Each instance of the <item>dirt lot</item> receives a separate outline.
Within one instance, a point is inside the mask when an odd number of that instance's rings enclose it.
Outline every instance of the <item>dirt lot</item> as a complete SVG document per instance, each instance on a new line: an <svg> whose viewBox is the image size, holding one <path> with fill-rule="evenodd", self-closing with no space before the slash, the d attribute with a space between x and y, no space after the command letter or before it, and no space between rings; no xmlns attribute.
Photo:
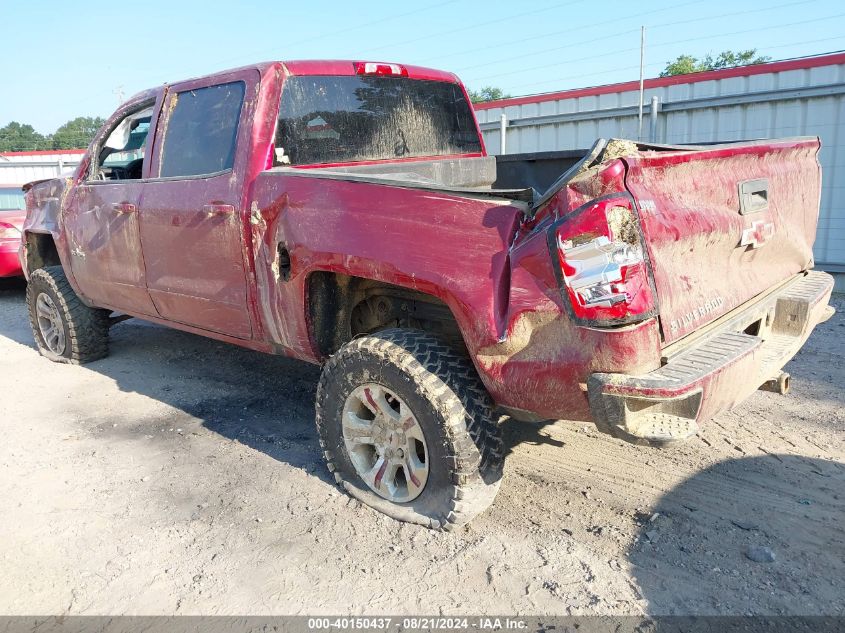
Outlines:
<svg viewBox="0 0 845 633"><path fill-rule="evenodd" d="M313 399L319 369L296 361L266 356L132 320L113 328L111 357L84 367L53 365L33 349L20 286L0 290L0 420L0 614L403 614L407 613L620 614L845 614L845 300L837 299L838 314L820 328L790 367L794 392L786 397L758 391L738 410L715 418L696 439L670 451L633 447L571 422L527 426L505 419L507 454L505 482L495 505L467 527L449 535L391 521L349 499L331 482L320 458L313 422ZM752 544L771 549L775 562L752 562L745 553Z"/></svg>

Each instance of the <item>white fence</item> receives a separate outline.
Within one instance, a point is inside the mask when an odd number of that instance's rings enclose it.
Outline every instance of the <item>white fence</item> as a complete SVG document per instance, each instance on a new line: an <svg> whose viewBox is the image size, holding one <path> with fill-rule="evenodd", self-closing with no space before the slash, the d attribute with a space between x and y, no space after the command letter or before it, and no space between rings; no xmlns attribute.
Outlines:
<svg viewBox="0 0 845 633"><path fill-rule="evenodd" d="M488 151L492 154L501 153L502 114L505 119L506 154L587 148L599 137L620 137L661 143L676 144L811 135L821 137L823 147L820 156L823 173L823 187L819 228L815 249L816 267L832 272L845 273L845 79L845 53L674 77L646 80L642 135L638 123L638 82L634 82L477 104L476 109ZM838 274L840 289L845 283L845 276Z"/></svg>

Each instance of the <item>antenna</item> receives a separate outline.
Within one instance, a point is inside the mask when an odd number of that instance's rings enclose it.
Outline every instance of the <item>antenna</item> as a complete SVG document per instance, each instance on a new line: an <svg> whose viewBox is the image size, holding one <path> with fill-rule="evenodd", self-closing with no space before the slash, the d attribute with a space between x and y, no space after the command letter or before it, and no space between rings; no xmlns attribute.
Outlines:
<svg viewBox="0 0 845 633"><path fill-rule="evenodd" d="M638 125L638 141L642 141L643 113L644 89L644 65L645 43L645 27L641 26L640 66L639 91Z"/></svg>

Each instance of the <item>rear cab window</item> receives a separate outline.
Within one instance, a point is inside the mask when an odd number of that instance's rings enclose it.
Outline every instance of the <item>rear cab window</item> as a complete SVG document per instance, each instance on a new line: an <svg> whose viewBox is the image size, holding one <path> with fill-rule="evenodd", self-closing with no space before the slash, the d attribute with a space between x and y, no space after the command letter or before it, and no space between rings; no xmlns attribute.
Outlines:
<svg viewBox="0 0 845 633"><path fill-rule="evenodd" d="M481 144L472 111L460 86L450 82L413 79L406 77L356 76L291 76L285 82L281 99L279 120L275 141L277 163L303 165L403 159L481 153Z"/></svg>

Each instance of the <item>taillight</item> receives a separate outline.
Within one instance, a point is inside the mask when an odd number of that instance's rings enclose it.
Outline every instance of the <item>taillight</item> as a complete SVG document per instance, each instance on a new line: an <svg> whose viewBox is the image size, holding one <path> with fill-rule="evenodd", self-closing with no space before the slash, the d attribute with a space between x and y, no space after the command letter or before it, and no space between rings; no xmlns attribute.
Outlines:
<svg viewBox="0 0 845 633"><path fill-rule="evenodd" d="M408 77L408 70L403 66L398 64L378 62L354 62L354 66L356 74L361 75L384 75L401 76Z"/></svg>
<svg viewBox="0 0 845 633"><path fill-rule="evenodd" d="M21 239L21 232L18 228L11 224L4 222L0 222L0 239Z"/></svg>
<svg viewBox="0 0 845 633"><path fill-rule="evenodd" d="M600 200L562 220L554 229L554 241L565 291L576 318L587 322L620 324L634 322L652 316L654 311L654 298L636 214L629 199L621 197Z"/></svg>

